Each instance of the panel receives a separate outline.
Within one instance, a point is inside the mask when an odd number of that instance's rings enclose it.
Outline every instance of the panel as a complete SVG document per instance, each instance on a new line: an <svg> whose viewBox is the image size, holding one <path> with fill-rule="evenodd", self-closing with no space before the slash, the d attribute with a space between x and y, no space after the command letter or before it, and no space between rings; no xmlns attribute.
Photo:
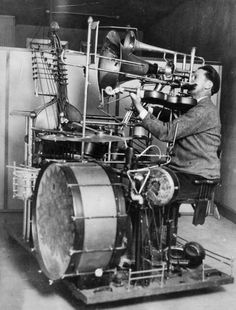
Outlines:
<svg viewBox="0 0 236 310"><path fill-rule="evenodd" d="M14 16L0 15L0 45L3 46L15 46L15 18Z"/></svg>
<svg viewBox="0 0 236 310"><path fill-rule="evenodd" d="M0 50L0 66L1 70L0 89L0 185L1 183L0 190L0 209L4 209L4 191L5 167L5 117L6 109L5 111L6 93L6 63L7 51L5 50Z"/></svg>

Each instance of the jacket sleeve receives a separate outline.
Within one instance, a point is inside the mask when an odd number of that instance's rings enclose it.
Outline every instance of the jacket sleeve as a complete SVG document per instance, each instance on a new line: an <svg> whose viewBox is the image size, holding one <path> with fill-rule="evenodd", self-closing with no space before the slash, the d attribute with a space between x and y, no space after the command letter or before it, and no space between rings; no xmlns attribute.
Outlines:
<svg viewBox="0 0 236 310"><path fill-rule="evenodd" d="M211 114L209 109L199 104L192 108L187 112L176 119L170 122L162 122L154 117L152 114L148 113L146 117L142 121L143 126L148 130L157 138L162 141L168 142L173 141L177 127L176 139L180 139L206 130L212 126L211 119Z"/></svg>

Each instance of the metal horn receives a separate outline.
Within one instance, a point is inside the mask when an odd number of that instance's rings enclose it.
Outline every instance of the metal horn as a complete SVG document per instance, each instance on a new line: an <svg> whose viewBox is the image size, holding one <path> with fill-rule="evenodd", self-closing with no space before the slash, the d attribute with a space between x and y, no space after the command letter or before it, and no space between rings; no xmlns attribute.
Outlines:
<svg viewBox="0 0 236 310"><path fill-rule="evenodd" d="M147 75L154 74L156 75L158 71L158 67L157 64L153 64L147 61L146 61L135 55L126 49L125 50L121 44L122 47L121 52L122 53L121 58L125 61L121 63L121 71L124 72L128 73L142 76Z"/></svg>
<svg viewBox="0 0 236 310"><path fill-rule="evenodd" d="M128 75L132 75L131 79L134 75L144 77L144 76L153 74L157 74L158 65L150 63L136 56L121 44L120 36L116 31L112 30L106 35L105 40L101 52L99 60L98 69L98 77L99 85L100 89L104 89L108 86L115 87L118 81L123 81L129 79Z"/></svg>
<svg viewBox="0 0 236 310"><path fill-rule="evenodd" d="M104 89L105 87L109 85L113 87L115 87L117 83L119 77L119 73L121 68L121 62L119 61L120 57L120 37L118 33L116 31L112 30L106 35L104 44L103 45L101 52L101 58L100 56L99 61L98 68L99 66L98 75L98 80L100 89Z"/></svg>
<svg viewBox="0 0 236 310"><path fill-rule="evenodd" d="M173 55L174 67L175 65L176 67L178 55L182 57L182 64L183 62L182 70L186 70L186 59L189 58L192 65L193 51L191 54L187 54L171 50L158 47L141 42L137 40L134 32L133 31L129 31L125 38L124 43L124 49L128 50L129 52L142 51L155 52L164 54L164 59L167 53L168 54ZM195 56L195 53L194 55L194 59L197 59L201 61L204 65L205 61L203 57ZM190 73L192 70L192 68L190 68Z"/></svg>

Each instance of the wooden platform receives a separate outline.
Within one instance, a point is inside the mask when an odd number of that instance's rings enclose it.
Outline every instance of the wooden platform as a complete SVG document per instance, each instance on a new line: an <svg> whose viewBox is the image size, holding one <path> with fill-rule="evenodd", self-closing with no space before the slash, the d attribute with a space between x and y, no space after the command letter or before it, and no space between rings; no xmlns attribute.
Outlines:
<svg viewBox="0 0 236 310"><path fill-rule="evenodd" d="M180 273L166 275L163 282L155 279L147 285L133 284L129 286L128 281L123 281L122 286L117 286L112 281L109 285L102 287L98 287L91 289L80 289L75 285L75 281L73 281L68 278L61 280L71 292L75 298L81 300L86 304L95 304L139 298L155 296L177 292L181 292L194 290L198 290L206 288L214 288L234 282L234 278L230 275L209 266L205 265L204 276L202 266L196 269L182 268ZM27 250L33 255L33 253L30 248L30 244L24 241L22 237L21 225L12 224L8 223L6 226L9 235L22 245Z"/></svg>

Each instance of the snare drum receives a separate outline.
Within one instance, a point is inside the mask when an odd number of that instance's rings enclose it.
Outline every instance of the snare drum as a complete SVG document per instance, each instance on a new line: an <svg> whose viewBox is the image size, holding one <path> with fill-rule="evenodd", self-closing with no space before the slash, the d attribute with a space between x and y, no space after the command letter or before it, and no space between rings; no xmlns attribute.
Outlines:
<svg viewBox="0 0 236 310"><path fill-rule="evenodd" d="M116 266L125 250L126 230L126 223L127 217L125 205L125 201L122 188L115 173L109 168L93 163L73 163L58 164L60 163L52 163L42 170L36 182L36 190L33 205L33 218L32 227L34 247L36 252L36 256L42 270L47 277L52 280L56 280L71 275L77 275L85 273L92 273L99 269L105 270Z"/></svg>

